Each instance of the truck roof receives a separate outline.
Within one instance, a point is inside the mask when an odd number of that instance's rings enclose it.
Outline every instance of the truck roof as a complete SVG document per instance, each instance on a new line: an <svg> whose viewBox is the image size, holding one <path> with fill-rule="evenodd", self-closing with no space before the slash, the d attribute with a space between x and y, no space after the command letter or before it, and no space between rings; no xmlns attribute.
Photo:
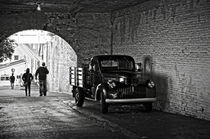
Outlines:
<svg viewBox="0 0 210 139"><path fill-rule="evenodd" d="M92 58L100 58L98 59L104 58L102 59L115 58L126 57L132 59L134 58L128 55L97 55Z"/></svg>

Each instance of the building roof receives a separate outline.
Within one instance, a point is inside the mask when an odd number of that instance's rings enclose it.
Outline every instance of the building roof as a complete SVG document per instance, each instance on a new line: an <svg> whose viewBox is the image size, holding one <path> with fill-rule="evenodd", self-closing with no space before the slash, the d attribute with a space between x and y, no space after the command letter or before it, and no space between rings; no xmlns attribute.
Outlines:
<svg viewBox="0 0 210 139"><path fill-rule="evenodd" d="M5 64L0 65L0 69L9 68L7 67L13 66L19 64L25 63L25 60L23 59L16 61Z"/></svg>

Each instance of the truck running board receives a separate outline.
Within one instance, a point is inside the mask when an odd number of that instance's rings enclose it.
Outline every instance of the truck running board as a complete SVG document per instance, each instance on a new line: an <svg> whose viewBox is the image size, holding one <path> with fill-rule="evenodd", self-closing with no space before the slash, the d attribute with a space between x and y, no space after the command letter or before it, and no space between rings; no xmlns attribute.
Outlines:
<svg viewBox="0 0 210 139"><path fill-rule="evenodd" d="M86 100L93 101L97 101L94 99L85 97Z"/></svg>

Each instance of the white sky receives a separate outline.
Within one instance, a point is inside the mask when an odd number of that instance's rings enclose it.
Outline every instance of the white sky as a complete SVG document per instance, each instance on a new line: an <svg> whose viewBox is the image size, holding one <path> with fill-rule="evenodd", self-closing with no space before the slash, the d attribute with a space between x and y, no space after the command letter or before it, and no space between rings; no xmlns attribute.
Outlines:
<svg viewBox="0 0 210 139"><path fill-rule="evenodd" d="M52 40L50 39L52 38L49 34L51 33L46 31L40 30L25 30L27 31L22 31L14 34L9 37L11 39L15 40L16 43L30 43L28 44L33 43L45 43Z"/></svg>

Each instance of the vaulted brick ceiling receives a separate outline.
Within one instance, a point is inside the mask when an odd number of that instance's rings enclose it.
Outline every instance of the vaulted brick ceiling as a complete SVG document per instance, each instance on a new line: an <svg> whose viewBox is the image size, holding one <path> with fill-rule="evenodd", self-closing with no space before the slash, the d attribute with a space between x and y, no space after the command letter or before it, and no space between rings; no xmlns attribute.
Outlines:
<svg viewBox="0 0 210 139"><path fill-rule="evenodd" d="M37 6L37 4L40 4L42 11L51 12L57 12L55 11L62 12L95 12L100 13L105 12L109 12L124 8L148 1L149 0L0 0L0 11L5 11L22 12L35 10Z"/></svg>

